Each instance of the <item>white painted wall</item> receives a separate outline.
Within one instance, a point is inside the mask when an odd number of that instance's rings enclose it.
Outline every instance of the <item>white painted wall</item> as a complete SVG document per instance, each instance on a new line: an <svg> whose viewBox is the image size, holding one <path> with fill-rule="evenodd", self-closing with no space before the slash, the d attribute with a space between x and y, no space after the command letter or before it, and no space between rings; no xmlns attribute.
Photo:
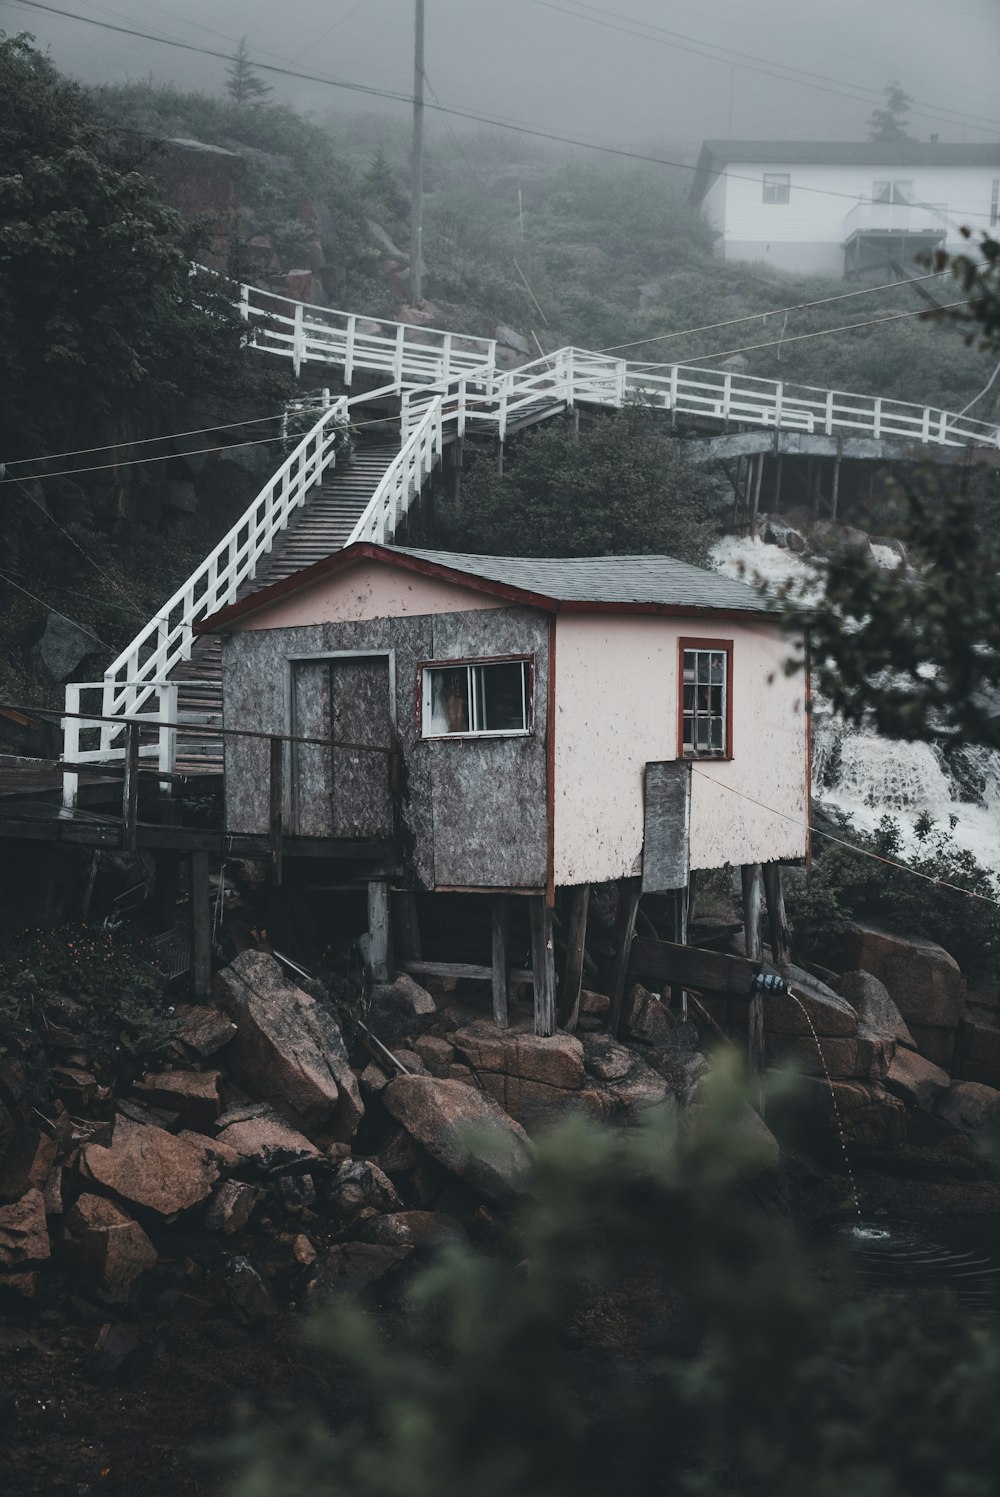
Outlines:
<svg viewBox="0 0 1000 1497"><path fill-rule="evenodd" d="M478 610L507 606L504 600L486 593L426 576L388 563L363 561L345 571L324 577L271 603L235 622L235 629L272 629L307 625Z"/></svg>
<svg viewBox="0 0 1000 1497"><path fill-rule="evenodd" d="M677 758L678 640L685 636L733 640L733 760L696 762L692 784L691 860L693 869L805 856L808 801L806 731L802 676L787 677L781 669L791 647L773 623L565 614L557 619L555 665L554 878L556 885L601 882L641 871L644 767L647 761Z"/></svg>
<svg viewBox="0 0 1000 1497"><path fill-rule="evenodd" d="M966 245L958 230L963 223L978 231L989 227L992 184L1000 175L1000 167L903 166L807 165L777 162L765 164L732 163L731 175L716 177L702 204L709 222L722 236L715 248L727 258L761 259L788 269L823 268L820 246L841 247L851 231L847 216L861 199L870 199L876 179L913 181L913 202L945 206L936 220L946 229L946 248L954 251ZM780 172L791 178L788 204L763 203L763 176ZM814 253L790 254L779 249L779 245L811 247ZM834 253L825 263L843 269L843 257Z"/></svg>

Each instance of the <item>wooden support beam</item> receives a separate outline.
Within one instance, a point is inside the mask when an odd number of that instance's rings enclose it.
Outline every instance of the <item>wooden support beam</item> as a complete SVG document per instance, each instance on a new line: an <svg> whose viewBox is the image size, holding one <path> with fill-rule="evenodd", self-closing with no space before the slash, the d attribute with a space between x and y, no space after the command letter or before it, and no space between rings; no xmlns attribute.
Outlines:
<svg viewBox="0 0 1000 1497"><path fill-rule="evenodd" d="M742 865L741 875L745 940L747 959L760 962L762 955L761 922L764 886L761 864ZM748 1012L748 1051L751 1073L758 1078L763 1075L765 1056L765 1040L763 994L753 989L751 994Z"/></svg>
<svg viewBox="0 0 1000 1497"><path fill-rule="evenodd" d="M609 986L610 1007L609 1018L609 1033L616 1037L622 1019L627 977L636 919L641 892L641 881L637 879L627 879L620 884L613 942L613 962Z"/></svg>
<svg viewBox="0 0 1000 1497"><path fill-rule="evenodd" d="M780 512L780 506L783 470L783 453L779 452L776 459L775 466L775 477L772 500L772 510L775 512Z"/></svg>
<svg viewBox="0 0 1000 1497"><path fill-rule="evenodd" d="M280 886L282 881L283 797L283 762L284 752L282 738L273 735L270 739L269 768L269 839L271 879L274 885Z"/></svg>
<svg viewBox="0 0 1000 1497"><path fill-rule="evenodd" d="M750 512L750 532L751 538L756 537L757 529L757 522L764 461L764 453L757 455L752 498Z"/></svg>
<svg viewBox="0 0 1000 1497"><path fill-rule="evenodd" d="M648 983L667 984L748 1000L751 994L753 981L761 967L761 963L702 948L641 937L633 939L628 973L631 978Z"/></svg>
<svg viewBox="0 0 1000 1497"><path fill-rule="evenodd" d="M774 862L763 865L763 873L770 941L773 961L777 966L782 967L790 961L790 948L789 927L785 907L781 882L781 869L779 864Z"/></svg>
<svg viewBox="0 0 1000 1497"><path fill-rule="evenodd" d="M832 485L831 504L831 518L836 520L838 513L839 491L843 450L843 437L840 433L837 438L837 453L834 464Z"/></svg>
<svg viewBox="0 0 1000 1497"><path fill-rule="evenodd" d="M129 722L125 731L126 737L122 799L122 850L130 852L135 851L137 844L137 820L138 804L140 729L138 722Z"/></svg>
<svg viewBox="0 0 1000 1497"><path fill-rule="evenodd" d="M439 977L488 982L492 982L493 970L491 965L482 964L445 962L426 960L402 960L397 963L398 969L415 977ZM507 967L508 983L533 984L534 976L532 969Z"/></svg>
<svg viewBox="0 0 1000 1497"><path fill-rule="evenodd" d="M416 896L412 890L393 891L391 899L394 916L394 931L397 953L402 958L410 960L419 960L423 955Z"/></svg>
<svg viewBox="0 0 1000 1497"><path fill-rule="evenodd" d="M367 884L368 909L369 964L372 980L376 982L388 982L391 977L391 944L388 882L382 880L371 880Z"/></svg>
<svg viewBox="0 0 1000 1497"><path fill-rule="evenodd" d="M208 853L201 851L191 853L190 866L190 898L193 939L193 975L194 995L197 999L207 997L211 989L211 944Z"/></svg>
<svg viewBox="0 0 1000 1497"><path fill-rule="evenodd" d="M571 1033L575 1032L579 1019L590 890L589 883L572 888L563 988L561 996L561 1009L564 1028Z"/></svg>
<svg viewBox="0 0 1000 1497"><path fill-rule="evenodd" d="M506 894L494 894L491 899L492 969L492 1002L494 1023L500 1028L506 1029L509 1025L508 928L508 904Z"/></svg>
<svg viewBox="0 0 1000 1497"><path fill-rule="evenodd" d="M556 1029L556 1003L552 912L544 896L531 896L529 902L534 990L535 1033L540 1036L552 1036Z"/></svg>

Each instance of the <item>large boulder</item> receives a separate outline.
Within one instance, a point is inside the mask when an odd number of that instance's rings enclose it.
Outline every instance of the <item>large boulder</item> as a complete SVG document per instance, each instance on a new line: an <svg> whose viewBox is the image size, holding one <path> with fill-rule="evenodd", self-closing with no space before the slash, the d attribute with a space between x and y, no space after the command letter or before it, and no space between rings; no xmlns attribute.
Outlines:
<svg viewBox="0 0 1000 1497"><path fill-rule="evenodd" d="M132 1088L132 1094L144 1103L176 1114L184 1124L196 1128L208 1127L218 1116L221 1110L221 1101L219 1089L222 1073L218 1071L196 1071L177 1070L153 1074L148 1074Z"/></svg>
<svg viewBox="0 0 1000 1497"><path fill-rule="evenodd" d="M811 1037L813 1030L820 1037L855 1037L858 1029L858 1016L852 1004L804 969L790 966L785 974L789 990L763 994L764 1031L776 1034Z"/></svg>
<svg viewBox="0 0 1000 1497"><path fill-rule="evenodd" d="M894 1041L887 1041L863 1024L858 1024L855 1035L825 1036L799 1035L767 1033L765 1054L768 1064L789 1064L808 1075L827 1075L842 1079L881 1080L887 1073L895 1048Z"/></svg>
<svg viewBox="0 0 1000 1497"><path fill-rule="evenodd" d="M373 985L369 1025L383 1042L391 1043L403 1036L418 1032L430 1023L436 1015L437 1006L432 995L409 975L404 973L397 976L391 983Z"/></svg>
<svg viewBox="0 0 1000 1497"><path fill-rule="evenodd" d="M942 947L918 937L903 937L862 922L856 922L848 929L845 944L851 967L870 973L881 981L907 1024L949 1028L957 1025L962 1015L965 1001L965 983L957 963Z"/></svg>
<svg viewBox="0 0 1000 1497"><path fill-rule="evenodd" d="M970 1005L963 1022L961 1038L962 1068L963 1078L980 1082L991 1086L1000 1087L1000 1014L996 1009L980 1005Z"/></svg>
<svg viewBox="0 0 1000 1497"><path fill-rule="evenodd" d="M240 1166L265 1174L275 1174L307 1170L324 1159L320 1150L306 1137L275 1114L268 1112L229 1123L218 1135L218 1142L227 1149L234 1151Z"/></svg>
<svg viewBox="0 0 1000 1497"><path fill-rule="evenodd" d="M195 1135L173 1136L160 1127L138 1123L118 1114L110 1144L90 1143L81 1151L80 1171L84 1178L99 1184L123 1201L145 1208L164 1217L171 1217L207 1198L221 1171L208 1139L201 1140Z"/></svg>
<svg viewBox="0 0 1000 1497"><path fill-rule="evenodd" d="M32 1187L19 1201L0 1208L0 1269L18 1269L23 1265L48 1260L51 1250L47 1228L44 1198L40 1190Z"/></svg>
<svg viewBox="0 0 1000 1497"><path fill-rule="evenodd" d="M125 1303L137 1277L157 1263L157 1253L142 1227L113 1202L101 1196L85 1192L66 1215L64 1251L69 1263L93 1282L100 1296L112 1303Z"/></svg>
<svg viewBox="0 0 1000 1497"><path fill-rule="evenodd" d="M45 671L53 681L60 683L76 678L79 667L88 656L105 648L95 635L60 614L49 613L37 648L40 661Z"/></svg>
<svg viewBox="0 0 1000 1497"><path fill-rule="evenodd" d="M805 1099L810 1112L820 1125L828 1143L835 1153L840 1152L842 1136L851 1149L878 1150L893 1147L903 1142L907 1135L906 1106L902 1099L887 1092L881 1083L852 1080L832 1080L828 1083L824 1077L811 1077Z"/></svg>
<svg viewBox="0 0 1000 1497"><path fill-rule="evenodd" d="M326 1187L326 1198L342 1218L350 1218L365 1210L373 1209L380 1212L400 1211L402 1203L391 1181L379 1166L370 1160L350 1158L338 1165Z"/></svg>
<svg viewBox="0 0 1000 1497"><path fill-rule="evenodd" d="M885 986L877 977L866 971L854 971L842 974L837 984L839 993L854 1009L859 1019L884 1038L891 1039L911 1049L916 1048L911 1032Z"/></svg>
<svg viewBox="0 0 1000 1497"><path fill-rule="evenodd" d="M463 1082L422 1076L401 1076L391 1081L382 1094L384 1105L405 1129L438 1163L493 1202L508 1202L520 1189L532 1158L531 1146L525 1132L491 1098Z"/></svg>
<svg viewBox="0 0 1000 1497"><path fill-rule="evenodd" d="M287 983L280 964L269 954L248 949L215 977L214 993L237 1026L233 1062L234 1070L250 1090L279 1106L291 1108L306 1127L322 1127L340 1141L352 1140L365 1110L338 1023L330 1011L300 989Z"/></svg>
<svg viewBox="0 0 1000 1497"><path fill-rule="evenodd" d="M885 1076L885 1085L888 1090L910 1104L925 1110L930 1110L937 1096L950 1088L950 1078L946 1072L918 1053L901 1047L896 1052Z"/></svg>
<svg viewBox="0 0 1000 1497"><path fill-rule="evenodd" d="M316 1262L305 1291L306 1303L312 1307L346 1295L354 1295L385 1278L406 1263L413 1251L412 1245L404 1244L391 1245L372 1243L351 1242L330 1247Z"/></svg>
<svg viewBox="0 0 1000 1497"><path fill-rule="evenodd" d="M996 1131L1000 1126L1000 1091L976 1081L952 1081L947 1091L939 1093L934 1102L934 1111L954 1126L964 1131L974 1133L981 1129Z"/></svg>
<svg viewBox="0 0 1000 1497"><path fill-rule="evenodd" d="M542 1038L527 1028L501 1029L485 1019L460 1028L451 1035L453 1046L468 1063L484 1088L510 1116L525 1125L551 1117L569 1103L578 1101L585 1078L582 1043L567 1033Z"/></svg>

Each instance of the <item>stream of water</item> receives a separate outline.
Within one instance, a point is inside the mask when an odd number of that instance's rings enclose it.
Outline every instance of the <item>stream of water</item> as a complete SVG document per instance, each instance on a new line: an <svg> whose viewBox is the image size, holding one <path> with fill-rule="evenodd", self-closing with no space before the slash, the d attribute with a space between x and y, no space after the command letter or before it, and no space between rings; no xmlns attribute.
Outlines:
<svg viewBox="0 0 1000 1497"><path fill-rule="evenodd" d="M915 829L918 818L926 814L944 828L955 817L954 838L959 846L970 851L983 866L1000 874L1000 752L978 746L964 746L946 754L936 744L899 742L882 738L870 729L848 726L818 697L813 704L813 800L822 807L850 813L858 830L874 831L885 812L891 814L900 826L904 851L917 846ZM726 537L713 549L713 565L724 574L751 582L757 579L775 588L788 580L807 584L812 574L807 561L785 549L750 538ZM871 548L879 565L895 565L898 559L887 547Z"/></svg>

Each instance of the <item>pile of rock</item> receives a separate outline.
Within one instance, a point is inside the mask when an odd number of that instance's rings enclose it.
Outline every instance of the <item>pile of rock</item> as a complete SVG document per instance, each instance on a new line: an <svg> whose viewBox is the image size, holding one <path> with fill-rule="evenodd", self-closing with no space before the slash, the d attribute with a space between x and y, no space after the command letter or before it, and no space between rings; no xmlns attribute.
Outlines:
<svg viewBox="0 0 1000 1497"><path fill-rule="evenodd" d="M39 1107L23 1062L4 1061L0 1079L0 1298L43 1307L59 1294L88 1294L109 1305L124 1305L145 1287L188 1301L224 1302L247 1323L263 1320L281 1303L310 1303L343 1289L360 1289L398 1271L429 1239L492 1231L495 1214L515 1197L533 1155L527 1129L572 1110L628 1123L652 1106L673 1110L705 1066L688 1032L675 1034L651 1011L657 1000L637 989L633 1010L650 1032L644 1046L621 1044L593 1031L539 1040L527 1023L504 1031L457 1004L444 1008L408 976L375 991L372 1019L387 1046L350 1054L335 1013L322 996L292 983L273 956L249 949L216 976L212 1005L179 1007L176 1034L162 1066L118 1090L100 1083L76 1034L55 1028L55 1040L74 1046L48 1055L55 1092Z"/></svg>

